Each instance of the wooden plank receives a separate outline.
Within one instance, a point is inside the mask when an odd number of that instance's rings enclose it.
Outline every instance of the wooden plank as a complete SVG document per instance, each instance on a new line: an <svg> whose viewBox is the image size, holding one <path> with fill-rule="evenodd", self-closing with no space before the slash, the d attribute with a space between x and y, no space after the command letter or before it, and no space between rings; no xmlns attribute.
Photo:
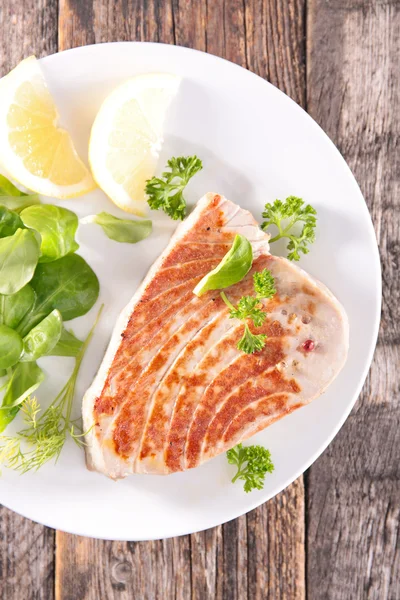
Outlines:
<svg viewBox="0 0 400 600"><path fill-rule="evenodd" d="M0 506L0 597L8 600L33 599L45 598L49 600L53 599L54 575L54 554L55 536L54 531L32 522ZM57 7L51 0L24 0L24 2L16 2L12 0L3 0L0 4L0 76L4 75L21 60L33 54L40 57L57 51Z"/></svg>
<svg viewBox="0 0 400 600"><path fill-rule="evenodd" d="M308 38L308 110L330 135L344 155L362 188L373 218L381 252L383 272L383 307L381 331L373 365L362 394L347 422L333 443L308 472L308 562L307 577L308 597L313 599L360 600L400 599L400 556L399 533L400 511L400 449L398 441L400 406L398 367L400 363L400 283L398 275L400 236L398 217L400 206L400 158L398 149L400 102L398 75L400 60L400 5L395 2L370 2L366 0L331 1L311 0L309 5Z"/></svg>
<svg viewBox="0 0 400 600"><path fill-rule="evenodd" d="M187 599L205 600L209 598L240 600L257 598L302 600L304 596L304 491L301 479L272 501L246 516L220 527L192 535L161 542L133 543L106 542L81 538L57 532L56 600L72 600L76 591L76 581L80 581L80 599L89 600L100 598ZM269 0L190 2L186 0L129 2L106 0L82 3L77 0L59 0L59 36L60 50L85 43L126 40L160 41L192 47L222 56L267 77L303 105L305 97L304 46L304 0L289 0L284 4ZM285 555L290 557L290 564L283 567Z"/></svg>
<svg viewBox="0 0 400 600"><path fill-rule="evenodd" d="M33 54L39 57L57 52L57 6L52 0L26 0L19 2L12 0L2 0L0 4L0 76L5 75L9 70L17 65L19 61Z"/></svg>
<svg viewBox="0 0 400 600"><path fill-rule="evenodd" d="M0 598L10 600L19 600L23 599L32 600L44 598L50 600L54 599L54 531L20 516L1 506L0 511Z"/></svg>
<svg viewBox="0 0 400 600"><path fill-rule="evenodd" d="M56 573L56 600L94 600L102 598L124 600L138 599L143 600L162 600L172 598L190 598L190 549L188 536L166 540L150 542L108 542L64 534L57 532Z"/></svg>

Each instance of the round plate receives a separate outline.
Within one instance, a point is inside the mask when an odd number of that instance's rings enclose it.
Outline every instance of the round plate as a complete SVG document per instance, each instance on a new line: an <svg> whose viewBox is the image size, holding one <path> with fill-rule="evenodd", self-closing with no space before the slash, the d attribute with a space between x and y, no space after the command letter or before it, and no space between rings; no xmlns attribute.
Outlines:
<svg viewBox="0 0 400 600"><path fill-rule="evenodd" d="M311 465L333 438L348 415L360 391L372 359L379 322L381 290L379 257L371 220L360 189L341 155L318 125L286 95L256 75L218 57L180 47L142 43L116 43L79 48L45 58L40 62L65 124L70 131L82 156L86 159L89 130L101 102L116 85L135 74L147 72L170 72L183 76L182 86L167 118L160 170L170 156L196 154L203 160L204 170L190 182L186 195L190 206L207 191L219 192L252 212L259 221L265 202L297 194L318 209L317 240L309 255L301 259L301 266L329 286L343 304L350 320L350 351L345 368L323 396L255 436L252 441L270 448L275 466L274 473L266 477L264 490L245 494L240 483L232 485L233 468L222 455L197 469L165 477L136 475L116 483L86 469L83 452L69 439L57 464L44 466L39 472L20 475L4 468L1 481L0 502L22 515L49 526L80 535L119 540L146 540L186 534L214 526L239 516L276 495ZM150 266L168 242L176 223L154 212L154 235L137 245L119 244L108 239L97 225L82 225L79 230L80 251L99 276L105 309L81 370L75 402L76 417L80 411L80 401L99 365L115 321ZM71 372L71 359L50 358L40 361L48 375L37 396L44 405L51 399ZM83 216L105 210L122 215L99 189L86 197L61 203ZM75 333L83 335L94 321L98 304L88 315L70 323ZM277 253L284 248L271 248Z"/></svg>

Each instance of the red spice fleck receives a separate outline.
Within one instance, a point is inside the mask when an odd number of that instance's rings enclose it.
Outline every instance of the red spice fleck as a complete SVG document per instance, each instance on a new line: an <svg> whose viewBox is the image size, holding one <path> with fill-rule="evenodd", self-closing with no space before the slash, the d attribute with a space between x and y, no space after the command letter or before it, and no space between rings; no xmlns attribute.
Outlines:
<svg viewBox="0 0 400 600"><path fill-rule="evenodd" d="M309 339L304 342L303 342L302 346L305 351L308 352L313 351L315 347L315 345L314 341Z"/></svg>

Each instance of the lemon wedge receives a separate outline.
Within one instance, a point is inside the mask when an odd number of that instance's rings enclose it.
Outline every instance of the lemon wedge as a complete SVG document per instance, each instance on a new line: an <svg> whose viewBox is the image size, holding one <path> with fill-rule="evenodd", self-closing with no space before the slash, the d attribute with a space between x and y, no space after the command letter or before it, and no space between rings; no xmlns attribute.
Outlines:
<svg viewBox="0 0 400 600"><path fill-rule="evenodd" d="M31 56L23 61L6 76L0 80L0 163L16 181L32 191L48 196L59 198L69 198L85 194L96 186L90 173L76 152L68 132L58 127L59 114L48 89L39 64L35 57Z"/></svg>
<svg viewBox="0 0 400 600"><path fill-rule="evenodd" d="M145 182L154 175L158 157L162 144L163 125L166 112L179 87L180 77L164 73L138 75L128 80L113 91L102 104L93 124L89 144L89 162L95 181L116 205L125 211L139 215L145 214Z"/></svg>

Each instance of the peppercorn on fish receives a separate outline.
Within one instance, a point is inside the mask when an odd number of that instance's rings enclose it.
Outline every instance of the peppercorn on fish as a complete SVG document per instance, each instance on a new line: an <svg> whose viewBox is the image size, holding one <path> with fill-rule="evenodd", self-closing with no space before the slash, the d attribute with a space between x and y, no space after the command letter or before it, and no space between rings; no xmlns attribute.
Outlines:
<svg viewBox="0 0 400 600"><path fill-rule="evenodd" d="M195 467L225 451L319 396L336 376L345 362L348 346L348 323L344 310L329 290L291 262L269 254L268 234L261 231L252 215L220 195L209 193L201 199L192 213L178 228L166 249L153 266L117 322L110 344L96 378L83 399L83 413L88 467L116 479L135 473L167 474ZM229 310L217 292L210 291L199 298L193 294L193 289L203 276L216 267L231 246L236 233L244 235L253 246L253 266L245 278L227 290L232 303L253 292L253 274L266 268L273 274L277 294L262 303L268 318L256 332L268 335L264 349L253 354L244 354L236 346L243 333L243 322L229 317Z"/></svg>

